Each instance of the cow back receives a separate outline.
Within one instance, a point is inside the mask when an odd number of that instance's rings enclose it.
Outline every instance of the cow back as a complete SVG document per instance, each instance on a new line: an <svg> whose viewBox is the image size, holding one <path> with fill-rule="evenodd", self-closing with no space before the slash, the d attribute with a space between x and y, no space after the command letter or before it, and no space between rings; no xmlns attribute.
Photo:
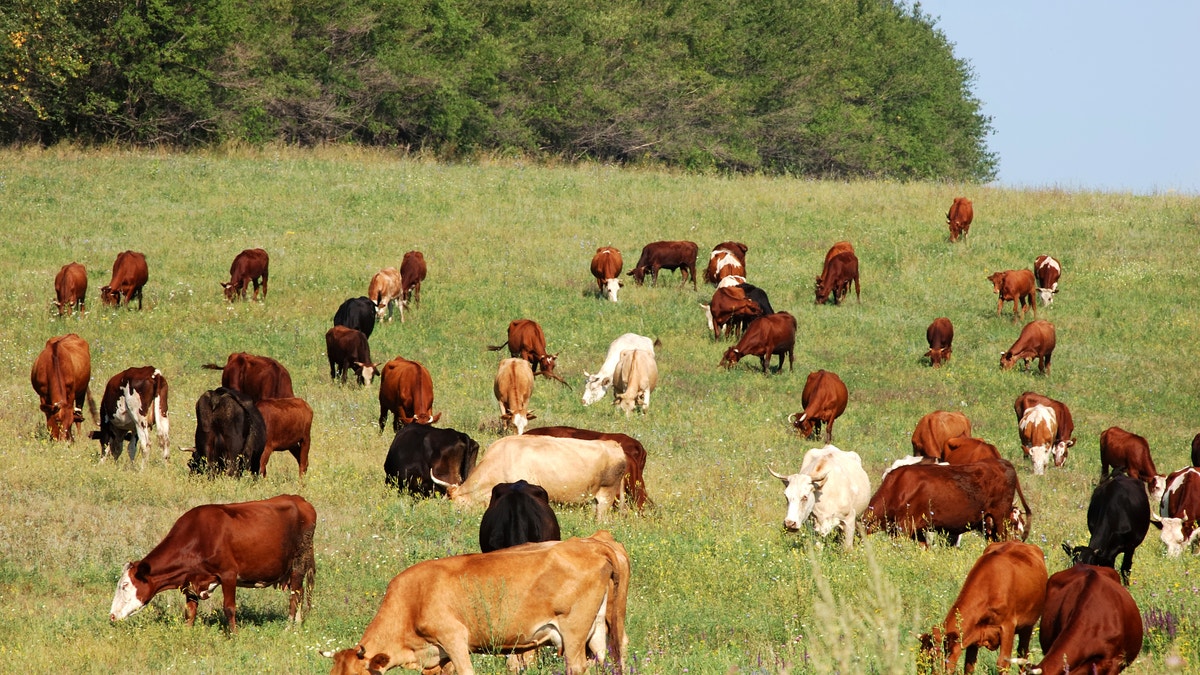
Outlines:
<svg viewBox="0 0 1200 675"><path fill-rule="evenodd" d="M369 338L374 330L377 316L375 303L369 298L365 296L346 299L338 308L333 318L333 325L345 327L360 331Z"/></svg>
<svg viewBox="0 0 1200 675"><path fill-rule="evenodd" d="M626 466L624 451L615 441L519 435L504 437L492 443L484 453L475 470L459 487L457 500L467 503L488 501L496 483L524 480L543 486L552 501L560 503L579 503L602 491L619 493Z"/></svg>
<svg viewBox="0 0 1200 675"><path fill-rule="evenodd" d="M1152 480L1157 473L1150 451L1148 441L1143 437L1115 426L1103 431L1100 436L1101 465L1110 467L1115 471L1125 471L1130 477L1144 481Z"/></svg>
<svg viewBox="0 0 1200 675"><path fill-rule="evenodd" d="M77 262L72 262L63 266L56 275L55 280L56 303L60 314L66 311L71 311L72 307L78 306L81 310L85 303L88 284L86 268Z"/></svg>
<svg viewBox="0 0 1200 675"><path fill-rule="evenodd" d="M614 247L606 246L597 249L590 264L590 270L594 277L599 280L612 279L620 276L623 265L623 260L620 251Z"/></svg>
<svg viewBox="0 0 1200 675"><path fill-rule="evenodd" d="M626 472L624 482L625 493L631 498L639 511L643 509L647 503L653 504L646 491L643 475L647 456L645 448L637 439L622 433L609 433L564 426L550 426L530 429L525 432L525 436L549 436L563 438L575 438L585 440L612 440L620 444L626 459Z"/></svg>
<svg viewBox="0 0 1200 675"><path fill-rule="evenodd" d="M1098 672L1118 672L1136 659L1143 645L1143 625L1136 602L1122 585L1116 572L1112 569L1083 564L1076 564L1049 577L1046 590L1046 600L1039 632L1039 642L1043 652L1043 660L1038 666L1045 675L1050 675L1094 669Z"/></svg>
<svg viewBox="0 0 1200 675"><path fill-rule="evenodd" d="M938 410L927 414L920 419L911 438L914 455L929 457L940 460L945 457L946 449L946 441L954 437L971 435L971 425L969 419L962 413L951 411L942 411Z"/></svg>
<svg viewBox="0 0 1200 675"><path fill-rule="evenodd" d="M403 294L407 295L411 289L417 287L425 280L427 273L427 267L422 251L410 250L403 255L400 271L401 279L401 289Z"/></svg>
<svg viewBox="0 0 1200 675"><path fill-rule="evenodd" d="M483 553L527 543L560 540L561 536L559 524L551 506L546 490L540 486L522 480L514 483L500 483L493 487L489 505L481 520L479 531L479 541Z"/></svg>

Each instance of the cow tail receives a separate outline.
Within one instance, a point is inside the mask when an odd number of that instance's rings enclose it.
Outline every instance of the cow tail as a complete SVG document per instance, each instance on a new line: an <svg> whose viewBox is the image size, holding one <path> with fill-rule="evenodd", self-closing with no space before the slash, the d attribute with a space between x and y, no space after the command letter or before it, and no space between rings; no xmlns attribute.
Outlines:
<svg viewBox="0 0 1200 675"><path fill-rule="evenodd" d="M507 340L499 345L495 346L488 346L485 348L489 351L499 351L504 348L508 346L508 342Z"/></svg>
<svg viewBox="0 0 1200 675"><path fill-rule="evenodd" d="M626 639L625 623L628 594L629 575L630 569L628 558L620 544L614 543L605 546L611 568L609 594L606 611L608 651L614 660L615 672L622 673L626 656L624 652Z"/></svg>
<svg viewBox="0 0 1200 675"><path fill-rule="evenodd" d="M89 387L85 389L86 395L86 401L88 406L89 412L94 424L98 427L100 426L100 422L96 404Z"/></svg>
<svg viewBox="0 0 1200 675"><path fill-rule="evenodd" d="M1026 525L1024 535L1022 541L1026 540L1031 529L1032 521L1032 512L1026 501L1020 486L1019 479L1015 479L1016 492L1019 497L1025 513L1026 521Z"/></svg>
<svg viewBox="0 0 1200 675"><path fill-rule="evenodd" d="M215 370L224 371L224 366L219 365L211 363L208 363L201 366L202 369Z"/></svg>

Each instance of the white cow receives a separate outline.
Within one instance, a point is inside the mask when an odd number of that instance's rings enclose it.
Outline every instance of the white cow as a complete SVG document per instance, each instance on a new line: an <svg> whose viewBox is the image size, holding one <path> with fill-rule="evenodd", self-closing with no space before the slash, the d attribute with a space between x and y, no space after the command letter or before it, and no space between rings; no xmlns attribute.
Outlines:
<svg viewBox="0 0 1200 675"><path fill-rule="evenodd" d="M658 373L654 352L637 348L621 352L614 375L613 386L614 399L613 404L621 406L627 417L636 406L643 414L648 407L651 393L657 385Z"/></svg>
<svg viewBox="0 0 1200 675"><path fill-rule="evenodd" d="M643 336L632 333L626 333L619 337L610 344L604 361L599 370L594 375L584 371L586 381L582 401L585 406L595 403L603 398L612 382L613 375L617 366L622 351L633 349L647 350L653 354L655 345L655 341Z"/></svg>
<svg viewBox="0 0 1200 675"><path fill-rule="evenodd" d="M840 450L831 444L821 448L813 448L806 453L800 472L789 476L779 474L770 469L771 474L783 481L788 505L784 526L790 531L796 531L811 515L814 529L820 536L826 536L840 523L843 533L843 544L846 549L852 549L856 517L867 508L871 495L870 482L858 454Z"/></svg>

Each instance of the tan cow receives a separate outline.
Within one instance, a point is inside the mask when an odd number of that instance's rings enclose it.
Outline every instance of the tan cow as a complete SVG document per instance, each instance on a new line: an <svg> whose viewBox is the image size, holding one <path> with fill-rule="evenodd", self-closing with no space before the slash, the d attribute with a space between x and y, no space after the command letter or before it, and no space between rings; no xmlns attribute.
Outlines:
<svg viewBox="0 0 1200 675"><path fill-rule="evenodd" d="M614 375L613 389L614 397L613 404L621 407L628 417L635 406L644 414L650 402L650 394L657 386L658 372L654 353L648 350L632 349L622 351Z"/></svg>
<svg viewBox="0 0 1200 675"><path fill-rule="evenodd" d="M528 407L534 384L534 375L529 362L524 359L514 357L501 360L494 382L494 394L500 406L501 412L500 420L507 426L513 427L519 435L523 434L529 420L536 419Z"/></svg>
<svg viewBox="0 0 1200 675"><path fill-rule="evenodd" d="M963 436L970 437L972 432L970 421L963 413L938 410L923 416L916 426L911 439L914 456L922 456L944 461L947 453L947 441L952 438Z"/></svg>
<svg viewBox="0 0 1200 675"><path fill-rule="evenodd" d="M400 306L400 320L404 323L404 304L401 300L401 272L394 267L386 267L377 272L370 280L367 296L374 305L377 319L382 320L386 317L390 322L396 305Z"/></svg>

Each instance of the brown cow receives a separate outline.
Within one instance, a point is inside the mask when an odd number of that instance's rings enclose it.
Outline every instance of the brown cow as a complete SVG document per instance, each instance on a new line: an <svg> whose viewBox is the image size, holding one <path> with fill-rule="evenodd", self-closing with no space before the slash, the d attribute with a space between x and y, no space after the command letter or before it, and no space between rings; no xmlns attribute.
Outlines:
<svg viewBox="0 0 1200 675"><path fill-rule="evenodd" d="M508 327L507 340L499 345L486 347L490 351L499 351L507 346L511 356L521 358L529 362L535 375L540 374L563 383L568 384L554 371L557 361L557 354L548 354L545 336L542 328L536 321L525 319L511 321Z"/></svg>
<svg viewBox="0 0 1200 675"><path fill-rule="evenodd" d="M1061 274L1061 265L1057 259L1047 255L1040 255L1035 259L1034 270L1038 293L1044 307L1052 304L1054 296L1058 291L1058 284Z"/></svg>
<svg viewBox="0 0 1200 675"><path fill-rule="evenodd" d="M534 384L534 374L527 360L515 357L501 360L494 381L494 394L500 406L501 411L500 420L507 427L512 426L519 435L523 434L528 421L537 418L528 407Z"/></svg>
<svg viewBox="0 0 1200 675"><path fill-rule="evenodd" d="M381 321L385 318L391 321L396 304L400 306L400 317L403 324L404 320L404 304L401 300L402 277L400 271L393 267L386 267L373 275L369 283L367 297L375 305L376 318Z"/></svg>
<svg viewBox="0 0 1200 675"><path fill-rule="evenodd" d="M619 250L610 246L605 246L597 249L590 265L590 270L598 285L599 294L611 301L617 302L619 289L623 284L620 278L623 265L623 260Z"/></svg>
<svg viewBox="0 0 1200 675"><path fill-rule="evenodd" d="M964 414L957 412L950 412L938 410L927 414L920 419L912 435L911 440L914 456L924 456L943 462L947 453L947 443L949 439L963 436L970 437L972 432L970 421Z"/></svg>
<svg viewBox="0 0 1200 675"><path fill-rule="evenodd" d="M958 436L946 440L944 462L953 465L960 465L995 459L1002 459L996 446L987 442L983 439L966 436Z"/></svg>
<svg viewBox="0 0 1200 675"><path fill-rule="evenodd" d="M843 381L834 373L822 369L808 374L802 394L803 411L789 415L789 420L796 429L807 438L812 439L821 432L821 424L825 424L824 440L827 444L832 442L832 428L836 419L845 411L848 399L848 391Z"/></svg>
<svg viewBox="0 0 1200 675"><path fill-rule="evenodd" d="M993 292L998 295L997 316L1002 314L1004 303L1008 301L1013 301L1013 322L1018 320L1018 306L1020 311L1020 320L1023 321L1026 307L1032 310L1036 320L1036 304L1034 300L1034 293L1036 284L1033 273L1027 269L996 272L986 278L993 283Z"/></svg>
<svg viewBox="0 0 1200 675"><path fill-rule="evenodd" d="M1021 437L1023 450L1027 456L1032 456L1032 449L1036 444L1033 438L1035 433L1032 429L1027 439L1025 430L1020 428L1028 410L1038 405L1045 406L1053 412L1054 422L1053 437L1047 447L1049 455L1053 457L1054 465L1061 467L1067 459L1069 448L1075 444L1073 419L1069 409L1064 403L1033 392L1027 391L1018 396L1014 403L1014 407ZM1037 431L1038 436L1045 435L1041 431ZM1035 473L1039 473L1036 468L1035 460ZM1042 465L1046 464L1043 458Z"/></svg>
<svg viewBox="0 0 1200 675"><path fill-rule="evenodd" d="M266 399L256 401L255 406L261 414L266 428L266 441L260 458L252 459L252 468L263 477L267 475L266 469L271 455L277 451L288 451L295 457L298 463L298 475L302 478L308 469L313 411L310 405L302 398L294 398Z"/></svg>
<svg viewBox="0 0 1200 675"><path fill-rule="evenodd" d="M653 505L653 501L647 495L643 475L646 459L646 452L643 445L635 439L627 435L619 433L606 433L564 426L551 426L526 430L525 435L530 436L538 435L585 440L610 440L618 442L624 451L627 462L624 480L624 491L632 499L635 506L640 512L647 503Z"/></svg>
<svg viewBox="0 0 1200 675"><path fill-rule="evenodd" d="M831 297L834 304L840 304L848 292L851 282L853 282L857 301L861 301L859 278L859 260L853 252L847 251L838 254L829 259L825 265L821 275L816 278L815 289L815 304L825 304Z"/></svg>
<svg viewBox="0 0 1200 675"><path fill-rule="evenodd" d="M650 273L653 278L653 284L657 285L658 274L661 269L680 270L682 282L686 283L690 276L695 291L696 287L696 261L698 253L698 245L690 241L658 241L643 246L637 265L626 274L634 278L638 286L642 285L646 274Z"/></svg>
<svg viewBox="0 0 1200 675"><path fill-rule="evenodd" d="M1196 526L1200 518L1200 469L1193 466L1184 468L1170 474L1166 481L1166 489L1160 503L1161 518L1152 519L1151 523L1161 530L1160 538L1167 547L1167 555L1180 556L1185 548L1191 548L1200 535L1200 529Z"/></svg>
<svg viewBox="0 0 1200 675"><path fill-rule="evenodd" d="M950 242L957 242L960 236L964 238L968 233L973 217L973 204L968 198L956 196L947 214L947 222L950 232Z"/></svg>
<svg viewBox="0 0 1200 675"><path fill-rule="evenodd" d="M409 305L419 305L421 285L426 278L427 270L425 259L420 251L413 250L405 253L402 259L400 270L401 276L401 303L405 308Z"/></svg>
<svg viewBox="0 0 1200 675"><path fill-rule="evenodd" d="M1046 601L1040 626L1039 639L1044 658L1034 671L1046 675L1060 675L1080 673L1115 674L1122 671L1139 656L1143 643L1143 623L1135 600L1121 584L1115 569L1084 564L1077 564L1051 576L1047 582Z"/></svg>
<svg viewBox="0 0 1200 675"><path fill-rule="evenodd" d="M139 447L143 450L142 467L145 463L145 452L150 449L150 428L155 427L158 444L164 460L169 458L169 387L166 379L160 371L152 366L145 366L125 369L108 380L100 405L99 431L90 432L89 437L101 442L101 462L110 457L119 458L123 450L126 437L131 436L129 455L131 463L135 461Z"/></svg>
<svg viewBox="0 0 1200 675"><path fill-rule="evenodd" d="M69 315L74 307L83 313L85 304L88 281L85 267L77 262L72 262L62 267L56 275L55 284L56 301L54 303L58 309L58 314L62 315L64 311Z"/></svg>
<svg viewBox="0 0 1200 675"><path fill-rule="evenodd" d="M765 376L769 373L768 364L773 355L779 355L779 371L782 372L784 356L788 357L789 371L794 370L794 349L797 323L795 317L786 312L778 312L754 320L738 342L726 351L719 365L728 368L737 364L743 356L759 356Z"/></svg>
<svg viewBox="0 0 1200 675"><path fill-rule="evenodd" d="M330 367L331 380L337 380L340 375L342 385L346 382L348 370L354 370L359 384L365 386L371 384L377 369L376 364L372 361L368 339L361 331L341 326L333 326L326 334L327 356Z"/></svg>
<svg viewBox="0 0 1200 675"><path fill-rule="evenodd" d="M763 310L759 304L746 296L745 289L737 286L717 288L708 304L699 304L705 310L709 328L713 331L714 339L719 339L723 328L726 335L733 333L740 335L753 320L763 315Z"/></svg>
<svg viewBox="0 0 1200 675"><path fill-rule="evenodd" d="M144 254L130 250L118 253L112 268L112 276L109 284L101 288L101 298L104 306L117 306L123 302L127 308L130 301L135 296L138 301L138 310L142 309L142 298L143 288L148 279L148 268Z"/></svg>
<svg viewBox="0 0 1200 675"><path fill-rule="evenodd" d="M1043 320L1036 320L1024 326L1018 338L1008 351L1001 353L1000 365L1003 370L1011 369L1017 359L1022 359L1024 369L1028 370L1030 358L1037 358L1039 371L1048 376L1050 370L1052 354L1056 343L1056 333L1054 327L1050 322Z"/></svg>
<svg viewBox="0 0 1200 675"><path fill-rule="evenodd" d="M1113 426L1103 431L1100 436L1100 449L1101 479L1108 477L1110 465L1113 472L1124 471L1128 476L1146 483L1151 504L1159 504L1166 485L1165 476L1158 474L1150 452L1149 444L1144 437L1129 432L1119 427Z"/></svg>
<svg viewBox="0 0 1200 675"><path fill-rule="evenodd" d="M89 388L91 367L89 344L75 333L49 339L35 360L31 372L31 383L40 400L40 409L45 415L51 439L73 441L83 422L82 408L86 399L92 417L96 418L96 407Z"/></svg>
<svg viewBox="0 0 1200 675"><path fill-rule="evenodd" d="M396 357L384 365L381 374L379 427L382 432L389 412L393 413L393 431L398 431L401 426L413 423L424 424L434 424L441 418L441 413L433 414L432 409L434 397L432 379L427 369L419 363Z"/></svg>
<svg viewBox="0 0 1200 675"><path fill-rule="evenodd" d="M255 401L270 398L289 398L294 396L290 373L281 363L270 357L254 355L244 352L230 354L224 367L214 364L204 364L201 368L222 371L221 386L236 390L248 396Z"/></svg>
<svg viewBox="0 0 1200 675"><path fill-rule="evenodd" d="M705 282L716 284L726 277L733 275L744 275L748 246L739 242L727 241L719 244L712 249L704 276ZM741 268L740 272L724 268L736 262L736 268Z"/></svg>
<svg viewBox="0 0 1200 675"><path fill-rule="evenodd" d="M246 300L248 284L253 283L253 299L258 301L258 294L261 283L262 294L264 301L268 290L269 266L269 257L266 251L261 248L245 249L235 257L230 269L231 282L221 282L226 299L231 302L238 296Z"/></svg>
<svg viewBox="0 0 1200 675"><path fill-rule="evenodd" d="M933 629L932 633L920 635L922 662L938 672L956 672L959 654L965 650L964 674L974 673L979 647L997 651L997 668L1002 672L1007 672L1016 637L1018 659L1024 659L1028 656L1032 632L1042 613L1046 595L1047 575L1043 552L1036 546L1014 541L990 543L969 571L958 596L950 608L943 623Z"/></svg>
<svg viewBox="0 0 1200 675"><path fill-rule="evenodd" d="M924 356L929 357L931 366L938 367L949 360L952 354L952 345L954 333L953 325L948 318L938 317L927 327L926 336L929 348Z"/></svg>

